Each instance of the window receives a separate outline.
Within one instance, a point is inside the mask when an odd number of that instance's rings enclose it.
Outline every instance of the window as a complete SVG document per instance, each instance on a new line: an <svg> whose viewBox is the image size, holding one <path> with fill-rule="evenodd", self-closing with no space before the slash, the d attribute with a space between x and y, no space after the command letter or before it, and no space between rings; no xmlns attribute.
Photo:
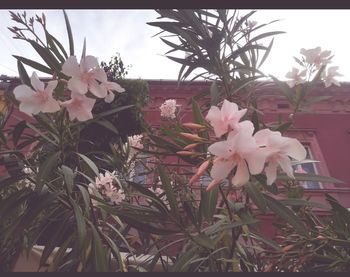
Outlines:
<svg viewBox="0 0 350 277"><path fill-rule="evenodd" d="M139 160L135 161L134 173L133 182L141 184L145 184L147 179L147 169L144 163L146 162L146 159L141 159L143 160Z"/></svg>
<svg viewBox="0 0 350 277"><path fill-rule="evenodd" d="M293 167L294 171L301 173L317 174L318 173L317 171L316 164L314 163L302 163L304 164L294 165ZM322 187L320 183L315 181L301 181L300 183L304 188L309 189L321 189ZM314 158L311 151L310 147L307 145L305 145L305 147L307 154L306 159L308 159L313 160Z"/></svg>

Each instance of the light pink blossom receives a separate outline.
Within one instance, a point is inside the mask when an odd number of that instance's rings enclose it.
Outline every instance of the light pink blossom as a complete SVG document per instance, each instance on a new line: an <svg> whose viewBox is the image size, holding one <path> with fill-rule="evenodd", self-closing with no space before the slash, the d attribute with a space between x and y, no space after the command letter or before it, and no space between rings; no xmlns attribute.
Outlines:
<svg viewBox="0 0 350 277"><path fill-rule="evenodd" d="M111 189L106 191L106 196L110 198L110 200L116 204L120 204L126 197L124 191L121 189Z"/></svg>
<svg viewBox="0 0 350 277"><path fill-rule="evenodd" d="M141 133L140 135L136 135L130 136L128 137L129 145L132 147L140 148L141 149L143 148L142 141L143 136Z"/></svg>
<svg viewBox="0 0 350 277"><path fill-rule="evenodd" d="M332 85L333 84L337 85L335 86L340 86L340 84L334 77L339 76L343 76L343 75L337 72L338 68L340 67L336 66L332 66L334 67L330 67L327 69L327 73L323 72L322 78L325 84L325 87L328 87Z"/></svg>
<svg viewBox="0 0 350 277"><path fill-rule="evenodd" d="M297 84L305 83L306 81L306 80L302 78L306 76L306 70L299 72L299 69L293 67L292 71L288 72L285 77L292 80L285 81L289 86L291 88L295 86Z"/></svg>
<svg viewBox="0 0 350 277"><path fill-rule="evenodd" d="M305 59L305 62L309 64L314 64L316 68L316 69L320 69L322 65L324 65L329 63L331 62L330 58L331 60L330 54L331 56L331 51L321 51L321 48L319 47L315 47L317 48L307 49L302 48L300 51L301 54L304 55Z"/></svg>
<svg viewBox="0 0 350 277"><path fill-rule="evenodd" d="M175 114L176 112L176 107L177 105L176 100L172 99L167 99L160 107L161 113L161 117L172 119L173 119L177 116Z"/></svg>
<svg viewBox="0 0 350 277"><path fill-rule="evenodd" d="M20 102L19 110L29 115L38 114L39 112L52 113L60 110L60 107L58 101L54 99L52 95L53 91L56 87L58 82L56 80L48 82L47 86L45 88L45 83L41 82L34 71L31 77L31 84L34 90L26 85L20 85L15 88L14 91L15 98Z"/></svg>
<svg viewBox="0 0 350 277"><path fill-rule="evenodd" d="M70 56L65 62L62 67L62 72L67 76L71 77L68 82L68 87L72 92L81 94L85 94L89 91L94 95L99 98L103 98L107 96L107 91L106 87L99 85L98 81L102 82L107 80L106 74L104 70L100 68L96 57L92 56L87 56L82 58L79 65L75 56Z"/></svg>
<svg viewBox="0 0 350 277"><path fill-rule="evenodd" d="M70 120L74 120L76 117L78 121L85 121L93 118L92 111L94 105L96 101L96 99L89 98L84 95L72 92L71 95L72 98L70 100L63 102L61 102L61 106L65 107L68 111Z"/></svg>
<svg viewBox="0 0 350 277"><path fill-rule="evenodd" d="M230 132L226 141L217 142L209 146L208 151L217 157L213 160L213 165L210 173L212 178L215 180L221 180L227 177L232 170L237 167L236 173L232 179L233 186L241 186L248 182L250 177L249 171L253 174L258 174L262 172L266 156L264 152L259 149L252 135L254 130L253 124L249 121L244 121L240 123L240 127L238 132Z"/></svg>
<svg viewBox="0 0 350 277"><path fill-rule="evenodd" d="M101 86L105 88L107 91L107 95L104 99L104 101L107 103L112 103L115 97L115 93L114 95L113 91L117 91L119 93L125 92L125 89L120 86L120 85L115 82L114 82L105 81L101 83Z"/></svg>
<svg viewBox="0 0 350 277"><path fill-rule="evenodd" d="M211 107L206 117L206 118L212 126L214 130L216 137L220 137L224 134L236 128L240 120L245 114L247 111L247 109L243 109L239 110L237 104L224 100L224 101L222 106L220 110L218 107L214 106Z"/></svg>
<svg viewBox="0 0 350 277"><path fill-rule="evenodd" d="M272 131L268 129L264 129L257 132L254 136L257 144L266 155L267 156L266 161L268 164L265 169L267 180L267 184L270 185L276 180L277 174L277 168L280 166L285 173L291 178L294 178L293 172L292 163L289 157L294 159L300 161L305 159L307 154L305 149L303 145L296 139L292 138L282 137L281 133L276 131Z"/></svg>

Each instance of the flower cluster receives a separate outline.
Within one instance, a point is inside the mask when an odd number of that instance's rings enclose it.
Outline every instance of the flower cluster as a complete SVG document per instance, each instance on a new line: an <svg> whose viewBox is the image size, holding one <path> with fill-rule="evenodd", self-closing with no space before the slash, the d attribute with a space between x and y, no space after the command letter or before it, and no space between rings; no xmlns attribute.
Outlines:
<svg viewBox="0 0 350 277"><path fill-rule="evenodd" d="M122 202L125 198L125 194L122 188L118 189L113 185L114 179L115 181L116 173L114 172L111 173L107 171L106 170L105 174L100 173L98 177L95 178L95 184L90 183L89 185L89 189L91 193L92 193L94 189L96 189L104 195L108 197L113 203L118 204Z"/></svg>
<svg viewBox="0 0 350 277"><path fill-rule="evenodd" d="M276 180L278 166L290 177L294 178L291 158L300 161L306 159L306 151L302 144L296 139L292 138L283 137L280 132L264 129L260 130L254 134L254 127L252 122L247 120L240 121L247 110L239 110L237 104L225 100L220 110L216 105L211 107L206 117L212 126L214 130L216 137L220 138L227 133L226 139L222 141L216 142L209 146L208 151L214 156L213 163L210 174L213 180L207 189L209 190L220 184L221 180L225 179L232 174L232 182L234 186L238 187L247 183L250 178L250 174L261 174L264 170L267 177L267 184L271 185ZM199 171L195 176L203 173L209 164L204 162Z"/></svg>
<svg viewBox="0 0 350 277"><path fill-rule="evenodd" d="M136 135L130 136L128 137L128 141L130 146L133 147L141 149L143 148L142 141L143 136L141 133L140 135Z"/></svg>
<svg viewBox="0 0 350 277"><path fill-rule="evenodd" d="M161 117L163 117L169 119L175 119L176 115L176 109L177 105L176 100L172 99L167 99L160 107L161 113Z"/></svg>
<svg viewBox="0 0 350 277"><path fill-rule="evenodd" d="M320 70L322 66L325 66L330 63L333 56L331 56L331 51L322 51L320 47L310 49L306 49L302 48L300 52L303 56L301 60L295 58L298 64L304 68L300 70L297 68L293 67L291 71L286 74L286 78L291 79L286 82L291 88L298 84L304 83L310 80L312 75L316 70ZM325 87L329 87L333 84L340 86L339 82L333 77L344 76L337 72L338 66L328 67L327 72L324 68L321 75L321 80L325 83Z"/></svg>
<svg viewBox="0 0 350 277"><path fill-rule="evenodd" d="M68 77L70 77L67 83L67 87L71 93L69 100L63 102L53 97L53 94L58 84L58 80L49 81L46 86L39 78L34 71L31 77L31 87L27 85L20 85L15 88L14 93L15 97L20 103L19 107L20 111L32 116L40 112L49 113L53 113L58 111L63 107L67 109L70 120L86 121L93 117L92 110L97 98L104 98L105 102L109 103L113 101L115 96L113 91L121 92L125 91L118 83L107 81L107 76L104 70L100 68L96 57L92 56L86 56L82 58L79 65L75 56L70 56L64 63L62 67L62 73ZM88 91L94 98L87 97Z"/></svg>

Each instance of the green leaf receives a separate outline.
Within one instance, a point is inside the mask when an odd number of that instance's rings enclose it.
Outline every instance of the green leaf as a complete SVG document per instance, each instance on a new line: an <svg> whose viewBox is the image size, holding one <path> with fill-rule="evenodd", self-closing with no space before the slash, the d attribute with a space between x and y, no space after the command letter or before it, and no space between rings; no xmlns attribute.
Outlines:
<svg viewBox="0 0 350 277"><path fill-rule="evenodd" d="M171 185L170 180L168 176L164 171L163 167L160 165L158 168L159 175L162 183L162 187L164 188L167 198L168 199L171 211L174 213L177 218L180 218L177 201L176 202L176 197L173 191L173 189Z"/></svg>
<svg viewBox="0 0 350 277"><path fill-rule="evenodd" d="M258 208L264 213L266 213L267 207L266 202L264 198L262 193L260 191L256 186L257 185L253 183L249 183L245 186L244 187L245 189L251 199Z"/></svg>
<svg viewBox="0 0 350 277"><path fill-rule="evenodd" d="M192 111L193 115L194 123L203 124L201 125L206 125L206 121L203 116L197 102L193 99L192 100Z"/></svg>
<svg viewBox="0 0 350 277"><path fill-rule="evenodd" d="M23 132L27 126L25 120L24 120L22 121L21 121L14 127L12 135L12 139L14 146L17 146L19 140Z"/></svg>
<svg viewBox="0 0 350 277"><path fill-rule="evenodd" d="M288 208L280 203L279 201L265 194L263 194L264 199L265 198L267 206L271 209L270 210L274 212L282 218L296 229L297 233L298 233L303 236L308 236L308 232L303 223L296 215L293 211Z"/></svg>
<svg viewBox="0 0 350 277"><path fill-rule="evenodd" d="M191 238L197 243L197 244L203 247L208 248L212 250L215 249L215 244L213 240L208 236L202 233L198 235Z"/></svg>
<svg viewBox="0 0 350 277"><path fill-rule="evenodd" d="M211 221L215 212L218 198L218 189L217 187L209 191L201 191L201 196L200 207L199 205L200 212L206 220Z"/></svg>
<svg viewBox="0 0 350 277"><path fill-rule="evenodd" d="M61 65L59 62L52 54L49 50L43 47L34 41L32 40L30 41L29 41L32 46L45 62L51 69L51 73L49 74L53 74L54 71L58 73L61 71Z"/></svg>
<svg viewBox="0 0 350 277"><path fill-rule="evenodd" d="M86 39L84 36L84 40L82 54L81 59L85 58L86 54Z"/></svg>
<svg viewBox="0 0 350 277"><path fill-rule="evenodd" d="M97 121L96 120L96 124L98 124L104 127L117 135L119 135L119 131L117 129L110 121L102 119L101 119Z"/></svg>
<svg viewBox="0 0 350 277"><path fill-rule="evenodd" d="M92 170L95 175L95 176L99 176L99 171L95 163L89 158L83 154L79 153L75 153L80 157L84 160L84 161Z"/></svg>
<svg viewBox="0 0 350 277"><path fill-rule="evenodd" d="M294 173L295 180L300 181L312 181L326 183L330 183L339 184L344 183L344 182L332 177L319 175L312 174ZM278 180L288 181L293 179L284 174L278 174L277 177Z"/></svg>
<svg viewBox="0 0 350 277"><path fill-rule="evenodd" d="M64 165L61 166L63 167L61 167L65 182L66 186L67 184L67 188L70 194L71 193L72 193L73 188L74 184L74 173L72 169Z"/></svg>
<svg viewBox="0 0 350 277"><path fill-rule="evenodd" d="M267 49L264 54L264 55L261 60L258 66L259 69L263 64L267 58L271 50L273 45L274 39L272 39Z"/></svg>
<svg viewBox="0 0 350 277"><path fill-rule="evenodd" d="M59 159L61 154L61 152L59 151L52 154L40 165L37 177L37 185L35 189L37 191L41 191L42 188L45 182L47 181L48 177L52 177L54 170L59 163Z"/></svg>
<svg viewBox="0 0 350 277"><path fill-rule="evenodd" d="M220 94L216 81L212 82L212 83L210 87L210 95L211 99L210 102L212 106L217 106L220 100Z"/></svg>
<svg viewBox="0 0 350 277"><path fill-rule="evenodd" d="M70 52L70 56L74 56L74 44L72 32L69 20L67 15L65 11L66 10L63 10L66 26L67 30L69 45Z"/></svg>
<svg viewBox="0 0 350 277"><path fill-rule="evenodd" d="M51 35L45 30L46 39L48 44L49 48L62 64L65 60L65 59L61 54L58 49L54 41L53 40Z"/></svg>
<svg viewBox="0 0 350 277"><path fill-rule="evenodd" d="M52 70L46 66L32 60L22 57L14 55L13 55L17 60L25 64L30 66L31 67L40 71L51 75L52 74Z"/></svg>
<svg viewBox="0 0 350 277"><path fill-rule="evenodd" d="M79 245L79 249L82 249L84 242L86 238L87 232L84 216L82 212L81 208L74 200L70 198L70 202L72 205L76 222L77 230L77 237Z"/></svg>
<svg viewBox="0 0 350 277"><path fill-rule="evenodd" d="M31 82L29 77L21 61L17 60L17 66L19 74L20 79L22 83L22 84L29 85L27 86L31 87Z"/></svg>
<svg viewBox="0 0 350 277"><path fill-rule="evenodd" d="M65 58L66 60L68 57L67 53L62 45L55 37L51 35L51 38L53 41L61 51Z"/></svg>
<svg viewBox="0 0 350 277"><path fill-rule="evenodd" d="M330 210L330 207L324 204L316 202L310 201L303 199L295 199L291 198L287 199L283 199L279 202L286 206L307 206L319 208L327 210Z"/></svg>

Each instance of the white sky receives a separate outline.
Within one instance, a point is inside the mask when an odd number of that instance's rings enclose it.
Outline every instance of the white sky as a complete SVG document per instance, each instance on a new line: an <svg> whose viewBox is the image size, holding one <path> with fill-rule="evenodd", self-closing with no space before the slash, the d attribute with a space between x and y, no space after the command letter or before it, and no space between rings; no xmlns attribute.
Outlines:
<svg viewBox="0 0 350 277"><path fill-rule="evenodd" d="M145 23L155 21L159 14L152 10L67 10L74 37L76 55L80 56L83 43L85 36L87 41L87 54L96 56L101 60L108 62L115 53L119 52L124 63L132 65L127 77L131 78L154 79L177 79L180 65L163 56L169 48L158 37L151 37L161 30ZM332 65L339 65L339 72L345 76L337 78L341 81L350 81L350 42L348 31L350 24L350 10L259 10L250 18L261 23L266 23L276 19L282 20L273 24L265 31L285 31L286 33L275 37L275 42L269 57L262 69L265 73L272 74L281 79L295 64L293 56L298 56L301 48L313 48L319 46L324 50L331 50L334 56ZM10 18L8 10L0 10L0 75L17 76L16 60L11 55L18 55L35 60L39 57L26 42L12 39L12 34L6 27L14 25ZM68 43L62 10L26 10L28 15L45 13L47 20L48 30L68 48ZM247 11L241 10L240 14L244 15Z"/></svg>

